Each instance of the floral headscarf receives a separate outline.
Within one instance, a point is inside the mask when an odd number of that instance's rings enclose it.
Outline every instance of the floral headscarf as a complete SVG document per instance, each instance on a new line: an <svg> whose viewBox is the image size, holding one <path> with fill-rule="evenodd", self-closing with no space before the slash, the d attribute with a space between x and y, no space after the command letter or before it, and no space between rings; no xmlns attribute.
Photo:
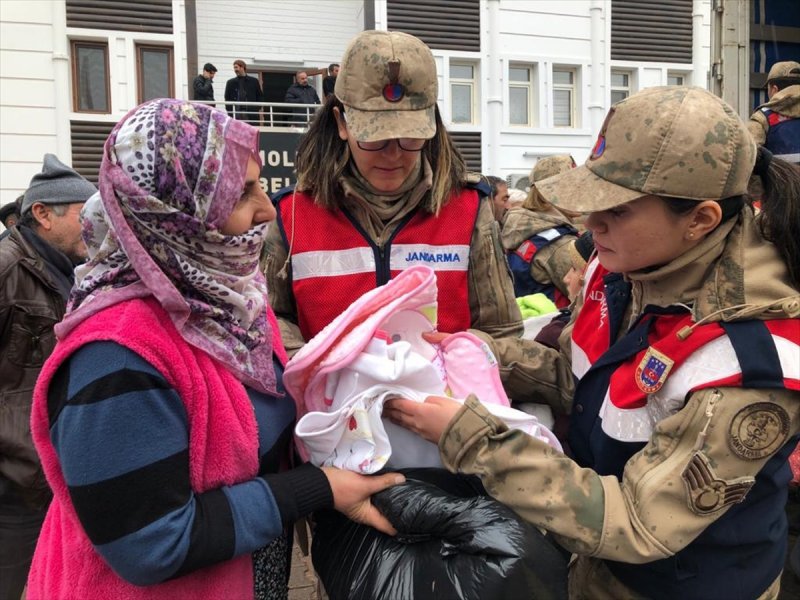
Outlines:
<svg viewBox="0 0 800 600"><path fill-rule="evenodd" d="M208 106L164 98L139 105L117 124L106 141L100 172L99 191L83 208L83 237L88 247L89 261L78 267L66 318L55 329L60 338L93 313L124 300L152 296L159 301L184 339L226 365L243 383L265 392L275 392L275 376L272 360L272 329L268 315L266 282L257 265L266 225L261 224L240 235L224 235L220 231L241 196L249 157L258 160L256 129Z"/></svg>

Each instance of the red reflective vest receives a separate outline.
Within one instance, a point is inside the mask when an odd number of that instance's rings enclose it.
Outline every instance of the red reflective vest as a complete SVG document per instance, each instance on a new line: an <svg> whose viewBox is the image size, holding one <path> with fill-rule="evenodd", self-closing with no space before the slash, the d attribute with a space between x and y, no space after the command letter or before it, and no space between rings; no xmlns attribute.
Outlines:
<svg viewBox="0 0 800 600"><path fill-rule="evenodd" d="M345 210L328 210L315 204L312 197L305 194L288 192L278 201L278 222L291 258L293 292L295 297L299 327L305 339L310 339L364 293L385 283L402 270L414 265L426 264L436 271L438 292L438 330L445 332L465 331L471 324L468 296L468 274L470 246L479 208L479 197L474 189L465 189L453 195L437 217L421 210L415 211L402 220L383 248L377 247L353 218Z"/></svg>

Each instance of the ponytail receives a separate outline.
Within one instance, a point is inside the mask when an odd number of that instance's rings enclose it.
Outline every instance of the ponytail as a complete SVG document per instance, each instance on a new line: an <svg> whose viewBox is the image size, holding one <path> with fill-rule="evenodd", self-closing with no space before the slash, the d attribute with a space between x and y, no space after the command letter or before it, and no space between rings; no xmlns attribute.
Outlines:
<svg viewBox="0 0 800 600"><path fill-rule="evenodd" d="M764 192L761 203L762 211L759 216L759 222L762 235L775 245L787 266L789 273L790 283L800 291L800 167L773 157L769 150L759 147L754 173L760 176L763 184Z"/></svg>

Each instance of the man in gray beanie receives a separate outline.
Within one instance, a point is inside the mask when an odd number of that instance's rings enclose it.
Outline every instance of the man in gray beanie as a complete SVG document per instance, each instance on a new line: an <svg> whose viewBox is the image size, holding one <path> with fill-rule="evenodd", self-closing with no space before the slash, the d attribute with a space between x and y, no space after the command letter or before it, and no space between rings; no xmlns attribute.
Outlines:
<svg viewBox="0 0 800 600"><path fill-rule="evenodd" d="M0 241L0 415L0 573L0 600L20 597L25 584L33 553L50 497L50 493L32 442L29 426L33 389L41 367L52 351L55 343L53 327L63 317L69 292L74 280L73 267L86 259L86 248L81 238L80 210L84 202L97 191L92 184L51 154L45 154L42 171L33 177L22 201L20 222Z"/></svg>

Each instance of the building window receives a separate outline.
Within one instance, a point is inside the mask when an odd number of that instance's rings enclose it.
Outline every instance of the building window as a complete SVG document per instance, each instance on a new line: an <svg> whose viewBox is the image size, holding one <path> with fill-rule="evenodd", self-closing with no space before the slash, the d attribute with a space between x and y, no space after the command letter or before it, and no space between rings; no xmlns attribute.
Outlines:
<svg viewBox="0 0 800 600"><path fill-rule="evenodd" d="M509 124L516 126L533 126L534 71L534 67L529 65L512 65L509 68Z"/></svg>
<svg viewBox="0 0 800 600"><path fill-rule="evenodd" d="M138 99L139 103L156 98L174 98L173 52L171 47L137 45L137 67Z"/></svg>
<svg viewBox="0 0 800 600"><path fill-rule="evenodd" d="M553 125L556 127L576 127L575 105L576 97L576 69L560 67L553 67Z"/></svg>
<svg viewBox="0 0 800 600"><path fill-rule="evenodd" d="M475 73L476 69L474 65L463 63L450 63L449 73L451 98L451 121L455 124L476 124L475 111Z"/></svg>
<svg viewBox="0 0 800 600"><path fill-rule="evenodd" d="M667 85L674 86L681 86L685 85L685 75L677 73L668 73L667 80Z"/></svg>
<svg viewBox="0 0 800 600"><path fill-rule="evenodd" d="M611 70L611 94L610 99L612 104L620 101L628 97L631 93L631 76L629 72Z"/></svg>
<svg viewBox="0 0 800 600"><path fill-rule="evenodd" d="M72 41L71 46L73 89L73 110L77 112L104 113L111 113L110 98L108 52L108 43L77 41Z"/></svg>

